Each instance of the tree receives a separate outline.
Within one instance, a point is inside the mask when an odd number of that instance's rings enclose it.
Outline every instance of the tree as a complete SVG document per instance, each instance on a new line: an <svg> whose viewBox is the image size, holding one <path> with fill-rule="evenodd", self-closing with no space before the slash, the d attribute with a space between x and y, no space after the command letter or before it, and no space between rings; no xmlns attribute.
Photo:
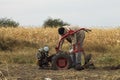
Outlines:
<svg viewBox="0 0 120 80"><path fill-rule="evenodd" d="M49 18L44 22L43 26L46 27L57 27L61 26L70 25L68 23L64 22L60 19L55 19Z"/></svg>
<svg viewBox="0 0 120 80"><path fill-rule="evenodd" d="M0 21L0 27L18 27L19 25L19 23L14 21L14 20L6 18L1 18Z"/></svg>

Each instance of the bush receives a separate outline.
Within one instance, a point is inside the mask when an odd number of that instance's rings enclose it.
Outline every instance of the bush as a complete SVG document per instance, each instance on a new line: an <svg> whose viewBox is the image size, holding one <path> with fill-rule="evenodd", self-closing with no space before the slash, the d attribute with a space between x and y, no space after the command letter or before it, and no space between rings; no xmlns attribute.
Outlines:
<svg viewBox="0 0 120 80"><path fill-rule="evenodd" d="M15 20L5 18L1 18L0 21L0 27L18 27L19 25L19 23L14 21Z"/></svg>
<svg viewBox="0 0 120 80"><path fill-rule="evenodd" d="M49 18L44 22L43 26L46 27L57 27L61 26L70 25L68 23L64 22L60 19L55 19Z"/></svg>

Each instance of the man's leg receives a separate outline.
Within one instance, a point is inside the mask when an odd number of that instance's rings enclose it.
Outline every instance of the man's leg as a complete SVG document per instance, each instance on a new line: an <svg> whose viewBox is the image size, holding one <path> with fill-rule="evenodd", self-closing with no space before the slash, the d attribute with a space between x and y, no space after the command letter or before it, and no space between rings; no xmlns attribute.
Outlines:
<svg viewBox="0 0 120 80"><path fill-rule="evenodd" d="M76 57L76 64L80 64L81 66L81 52L74 53L77 55L75 55Z"/></svg>
<svg viewBox="0 0 120 80"><path fill-rule="evenodd" d="M75 53L71 53L70 56L72 60L72 66L73 68L76 64L76 58Z"/></svg>
<svg viewBox="0 0 120 80"><path fill-rule="evenodd" d="M79 70L83 69L81 66L81 55L83 54L85 56L84 50L82 49L83 45L83 40L84 42L85 35L84 31L82 31L79 36L80 36L78 39L77 47L75 47L79 50L78 51L76 54L76 66L80 65L79 66L78 70L79 68Z"/></svg>
<svg viewBox="0 0 120 80"><path fill-rule="evenodd" d="M77 35L79 36L77 40L78 41L77 44L76 49L77 47L78 52L76 54L76 63L82 64L81 63L81 55L84 54L85 54L83 48L83 44L85 36L85 32L83 31L79 31L81 32Z"/></svg>
<svg viewBox="0 0 120 80"><path fill-rule="evenodd" d="M81 65L81 52L77 52L79 53L76 53L76 62L75 69L78 70L83 70L84 69Z"/></svg>
<svg viewBox="0 0 120 80"><path fill-rule="evenodd" d="M83 68L81 65L81 57L82 51L79 49L80 47L79 43L77 47L78 48L78 52L75 53L76 61L75 69L78 70L82 70Z"/></svg>

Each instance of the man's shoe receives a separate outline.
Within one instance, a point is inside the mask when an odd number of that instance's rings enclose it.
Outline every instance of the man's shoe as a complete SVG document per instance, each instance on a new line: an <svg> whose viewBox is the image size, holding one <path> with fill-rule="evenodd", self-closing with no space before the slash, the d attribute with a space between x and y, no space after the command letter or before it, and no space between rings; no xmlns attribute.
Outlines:
<svg viewBox="0 0 120 80"><path fill-rule="evenodd" d="M92 54L88 54L85 58L85 64L89 63L90 59L91 61Z"/></svg>
<svg viewBox="0 0 120 80"><path fill-rule="evenodd" d="M75 70L83 70L84 69L80 64L76 64L78 65L75 65Z"/></svg>
<svg viewBox="0 0 120 80"><path fill-rule="evenodd" d="M95 69L95 65L91 62L88 63L82 66L86 69Z"/></svg>

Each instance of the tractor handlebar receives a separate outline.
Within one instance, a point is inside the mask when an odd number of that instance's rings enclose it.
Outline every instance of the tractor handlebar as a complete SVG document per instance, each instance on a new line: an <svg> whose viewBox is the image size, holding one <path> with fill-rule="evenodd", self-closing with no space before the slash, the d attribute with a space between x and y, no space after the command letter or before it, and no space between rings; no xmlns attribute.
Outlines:
<svg viewBox="0 0 120 80"><path fill-rule="evenodd" d="M69 36L74 34L82 30L87 31L85 32L91 31L91 30L83 28L80 29L75 31L74 30L70 30L65 34L63 35L58 44L56 48L55 46L56 51L59 52L60 51L59 48L60 50L60 45L63 39L64 39Z"/></svg>

